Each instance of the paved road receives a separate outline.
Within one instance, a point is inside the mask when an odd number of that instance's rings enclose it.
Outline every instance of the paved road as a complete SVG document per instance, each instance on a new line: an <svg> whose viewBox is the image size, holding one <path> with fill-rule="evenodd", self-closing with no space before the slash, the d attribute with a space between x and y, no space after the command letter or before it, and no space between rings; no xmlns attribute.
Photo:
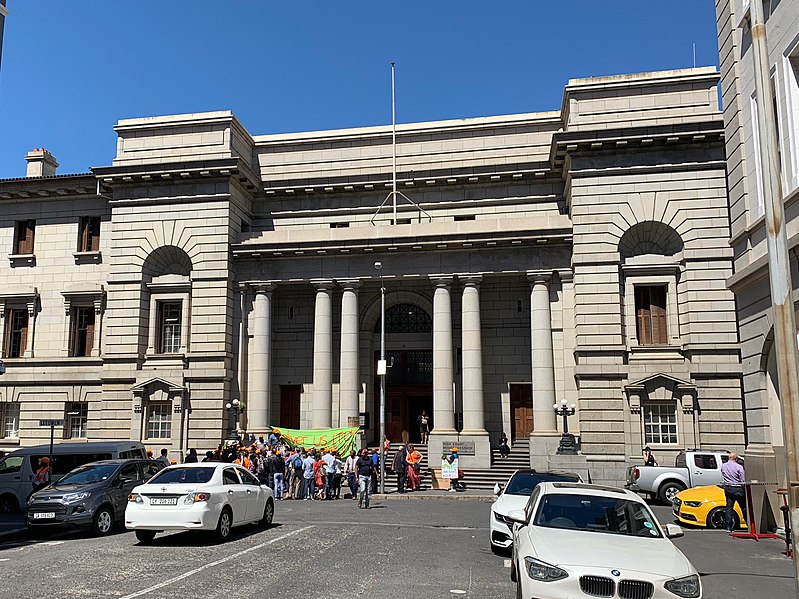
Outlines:
<svg viewBox="0 0 799 599"><path fill-rule="evenodd" d="M0 543L0 598L84 598L151 599L198 596L248 598L277 597L329 598L335 596L393 599L456 597L510 599L516 591L509 579L505 560L487 549L488 503L435 501L381 501L368 511L358 510L354 502L343 500L335 502L279 502L276 518L277 525L266 531L255 528L241 529L230 542L220 546L197 534L177 533L160 535L152 546L139 546L131 532L96 540L80 534L60 534L43 541L21 539ZM780 542L735 540L720 531L690 530L677 543L702 573L706 598L761 597L776 599L793 595L792 563L781 554ZM654 508L662 522L670 522L668 508Z"/></svg>

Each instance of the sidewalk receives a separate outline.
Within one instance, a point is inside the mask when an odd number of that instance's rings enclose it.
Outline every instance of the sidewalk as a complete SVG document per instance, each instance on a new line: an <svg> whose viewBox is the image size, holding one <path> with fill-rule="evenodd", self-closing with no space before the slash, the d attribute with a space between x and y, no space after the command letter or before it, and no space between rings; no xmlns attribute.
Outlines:
<svg viewBox="0 0 799 599"><path fill-rule="evenodd" d="M470 501L491 503L497 498L490 491L482 490L467 490L451 493L446 490L428 489L413 492L399 493L394 486L393 488L387 488L385 494L376 493L372 495L372 499L409 500L430 500L453 501Z"/></svg>

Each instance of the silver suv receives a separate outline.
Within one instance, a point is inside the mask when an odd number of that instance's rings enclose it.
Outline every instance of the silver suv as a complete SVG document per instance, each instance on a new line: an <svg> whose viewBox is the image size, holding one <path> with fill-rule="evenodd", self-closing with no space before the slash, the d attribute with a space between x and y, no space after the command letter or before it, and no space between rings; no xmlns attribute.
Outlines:
<svg viewBox="0 0 799 599"><path fill-rule="evenodd" d="M47 531L62 527L89 527L95 535L105 535L111 532L115 524L122 523L129 493L136 486L144 483L163 467L159 462L137 459L114 459L93 462L77 467L62 477L59 481L32 494L28 500L26 510L26 525L30 531Z"/></svg>

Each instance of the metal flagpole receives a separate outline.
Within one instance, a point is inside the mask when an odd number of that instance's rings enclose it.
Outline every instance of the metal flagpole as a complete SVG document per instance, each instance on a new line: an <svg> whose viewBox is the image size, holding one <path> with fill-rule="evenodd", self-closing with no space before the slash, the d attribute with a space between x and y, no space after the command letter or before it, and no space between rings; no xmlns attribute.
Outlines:
<svg viewBox="0 0 799 599"><path fill-rule="evenodd" d="M770 288L774 317L774 336L786 455L786 467L795 581L795 596L799 597L799 560L797 556L796 534L799 530L799 436L799 382L797 378L797 336L791 286L791 276L777 147L778 141L775 110L772 95L767 41L762 2L753 0L750 4L751 27L754 62L759 147L762 169L762 188L765 210Z"/></svg>
<svg viewBox="0 0 799 599"><path fill-rule="evenodd" d="M395 101L395 63L391 62L391 84L392 106L392 185L393 207L393 224L397 225L397 171L396 166L397 162L396 149L396 124Z"/></svg>

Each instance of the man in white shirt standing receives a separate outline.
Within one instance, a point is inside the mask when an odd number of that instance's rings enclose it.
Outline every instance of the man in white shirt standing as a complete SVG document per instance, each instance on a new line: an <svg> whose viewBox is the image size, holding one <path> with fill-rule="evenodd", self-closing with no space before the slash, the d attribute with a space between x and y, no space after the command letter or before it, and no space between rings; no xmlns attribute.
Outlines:
<svg viewBox="0 0 799 599"><path fill-rule="evenodd" d="M325 480L326 484L325 491L325 499L333 499L333 494L334 480L336 469L334 456L327 450L323 450L322 460L325 464Z"/></svg>
<svg viewBox="0 0 799 599"><path fill-rule="evenodd" d="M357 499L357 485L356 464L357 458L355 450L351 450L350 454L346 459L344 463L344 468L343 475L347 478L347 483L351 492L351 499Z"/></svg>

